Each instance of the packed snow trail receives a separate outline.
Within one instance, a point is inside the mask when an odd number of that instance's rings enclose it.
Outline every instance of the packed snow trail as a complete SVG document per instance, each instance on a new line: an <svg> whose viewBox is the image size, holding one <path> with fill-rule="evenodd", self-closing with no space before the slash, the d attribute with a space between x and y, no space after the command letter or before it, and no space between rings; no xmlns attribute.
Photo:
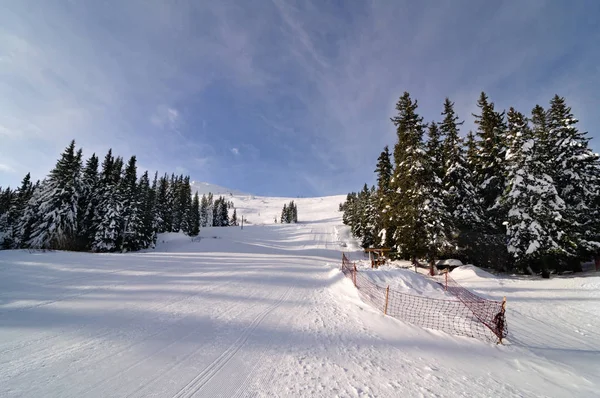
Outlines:
<svg viewBox="0 0 600 398"><path fill-rule="evenodd" d="M341 221L337 207L344 197L297 199L301 224L282 225L272 223L288 198L233 197L239 212L251 222L241 228L203 228L199 242L177 234L161 235L157 249L143 253L103 255L81 253L9 251L0 253L0 397L277 397L318 396L327 397L462 396L595 396L600 385L598 322L598 276L590 275L576 280L554 279L550 288L539 281L482 276L466 271L456 274L457 280L481 294L509 298L509 325L514 325L505 347L419 328L385 316L360 300L354 286L338 271L342 249L357 258L361 256ZM384 278L395 278L393 269L382 274ZM559 339L552 341L550 330L557 330ZM557 290L555 307L548 306ZM554 317L549 316L553 308L560 309Z"/></svg>

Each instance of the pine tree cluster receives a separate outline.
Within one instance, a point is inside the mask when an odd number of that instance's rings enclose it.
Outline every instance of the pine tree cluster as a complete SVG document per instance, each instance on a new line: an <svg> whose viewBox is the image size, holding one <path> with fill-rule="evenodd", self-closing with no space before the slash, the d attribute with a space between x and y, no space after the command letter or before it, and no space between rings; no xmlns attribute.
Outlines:
<svg viewBox="0 0 600 398"><path fill-rule="evenodd" d="M291 203L285 204L284 205L282 210L281 219L281 223L296 223L298 222L297 213L297 206L294 202L294 201L289 202Z"/></svg>
<svg viewBox="0 0 600 398"><path fill-rule="evenodd" d="M237 226L237 213L232 202L227 200L221 196L215 200L212 193L208 193L208 195L204 194L200 202L200 223L201 227L214 227ZM233 207L234 211L230 219L228 210Z"/></svg>
<svg viewBox="0 0 600 398"><path fill-rule="evenodd" d="M165 175L159 178L156 172L151 184L147 171L137 178L136 156L132 156L126 165L121 157L114 157L110 149L100 166L98 156L94 154L83 164L82 149L76 150L72 140L46 179L32 184L30 174L26 175L18 189L0 188L0 249L33 248L103 252L132 251L155 246L157 232L182 232L190 236L198 236L201 226L229 226L228 209L233 207L233 203L221 197L212 203L212 194L204 195L201 203L197 192L192 196L190 178L186 176Z"/></svg>
<svg viewBox="0 0 600 398"><path fill-rule="evenodd" d="M432 263L438 258L455 258L500 270L519 269L527 272L579 270L581 262L600 254L600 159L589 147L586 133L578 131L575 120L563 97L554 96L547 110L538 105L534 107L529 118L512 108L507 112L497 110L484 92L476 103L480 111L475 115L476 133L469 132L465 141L460 134L460 123L450 99L445 99L441 122L424 123L417 111L419 105L405 92L396 105L397 115L391 119L396 128L397 140L392 155L386 146L378 159L376 170L377 185L370 188L365 184L361 192L348 194L345 202L340 205L344 222L361 241L363 247L383 246L394 248L398 257L414 260L425 259Z"/></svg>

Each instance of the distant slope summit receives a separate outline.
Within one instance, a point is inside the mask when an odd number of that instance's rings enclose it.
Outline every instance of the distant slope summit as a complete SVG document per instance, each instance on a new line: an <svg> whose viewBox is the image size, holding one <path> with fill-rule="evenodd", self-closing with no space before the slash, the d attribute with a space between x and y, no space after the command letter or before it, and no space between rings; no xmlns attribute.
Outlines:
<svg viewBox="0 0 600 398"><path fill-rule="evenodd" d="M192 181L191 186L192 194L197 191L199 195L208 194L209 192L216 196L223 195L235 195L246 196L251 195L238 190L227 188L212 184L204 182L196 181Z"/></svg>

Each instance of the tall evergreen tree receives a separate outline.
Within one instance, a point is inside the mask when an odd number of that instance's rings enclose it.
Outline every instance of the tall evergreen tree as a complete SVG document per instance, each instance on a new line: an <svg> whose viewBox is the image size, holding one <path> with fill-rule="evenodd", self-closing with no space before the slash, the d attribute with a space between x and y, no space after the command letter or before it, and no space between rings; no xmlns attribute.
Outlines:
<svg viewBox="0 0 600 398"><path fill-rule="evenodd" d="M194 195L191 207L189 213L189 221L188 219L189 228L188 235L194 237L199 235L200 229L200 201L199 196L197 190Z"/></svg>
<svg viewBox="0 0 600 398"><path fill-rule="evenodd" d="M180 197L181 219L182 219L180 228L182 232L188 234L191 228L191 224L190 224L192 216L190 213L193 211L192 206L192 194L190 182L190 178L191 177L187 176L183 178L182 184L180 188Z"/></svg>
<svg viewBox="0 0 600 398"><path fill-rule="evenodd" d="M388 146L385 146L378 159L376 167L375 172L377 176L377 190L381 195L385 195L389 192L393 169L390 157Z"/></svg>
<svg viewBox="0 0 600 398"><path fill-rule="evenodd" d="M30 244L29 244L34 228L41 220L40 205L42 201L42 193L40 180L38 181L32 186L30 198L24 206L23 212L21 213L17 222L17 231L16 233L19 238L19 242L16 242L15 247L22 248L30 248Z"/></svg>
<svg viewBox="0 0 600 398"><path fill-rule="evenodd" d="M221 222L221 226L225 226L225 227L229 226L229 219L228 208L229 208L228 203L225 199L224 196L221 200L220 214Z"/></svg>
<svg viewBox="0 0 600 398"><path fill-rule="evenodd" d="M424 224L423 232L427 241L427 256L433 271L433 264L436 258L440 256L443 252L447 252L451 245L450 240L450 232L449 224L451 220L446 207L446 200L448 195L446 191L442 180L445 174L444 167L444 159L442 147L441 135L436 123L432 122L428 127L428 140L426 146L426 156L424 165L426 169L426 178L423 183L423 188L426 193L422 209L420 210Z"/></svg>
<svg viewBox="0 0 600 398"><path fill-rule="evenodd" d="M16 194L8 187L5 191L0 188L0 250L5 249L9 249L13 247L15 243L14 244L15 227L14 223L11 219L11 209L15 203Z"/></svg>
<svg viewBox="0 0 600 398"><path fill-rule="evenodd" d="M171 218L171 210L169 200L169 182L167 174L164 175L159 178L156 196L156 214L157 232L162 233L166 232L170 230Z"/></svg>
<svg viewBox="0 0 600 398"><path fill-rule="evenodd" d="M207 201L208 205L207 206L207 222L208 226L213 226L214 224L214 206L215 206L213 194L209 192L207 197Z"/></svg>
<svg viewBox="0 0 600 398"><path fill-rule="evenodd" d="M29 201L32 197L34 189L29 172L23 179L19 188L13 192L9 188L3 192L0 188L0 249L6 249L17 248L21 244L23 237L23 232L19 227L19 221L24 213Z"/></svg>
<svg viewBox="0 0 600 398"><path fill-rule="evenodd" d="M36 248L69 249L75 248L77 229L77 205L79 197L81 180L82 156L81 150L75 152L75 141L73 140L63 153L42 187L42 198L39 211L41 218L33 228L29 242L30 246Z"/></svg>
<svg viewBox="0 0 600 398"><path fill-rule="evenodd" d="M232 226L237 226L238 224L237 217L237 213L235 207L233 213L231 217L230 224Z"/></svg>
<svg viewBox="0 0 600 398"><path fill-rule="evenodd" d="M342 217L342 222L346 225L350 226L354 225L356 218L356 209L355 211L357 200L357 196L356 192L351 192L353 193L348 193L345 202L341 206L341 211L343 212ZM281 218L281 223L285 222Z"/></svg>
<svg viewBox="0 0 600 398"><path fill-rule="evenodd" d="M285 223L289 223L288 215L289 215L287 204L284 204L283 207L280 220L282 224Z"/></svg>
<svg viewBox="0 0 600 398"><path fill-rule="evenodd" d="M470 232L478 228L481 222L481 210L476 191L473 184L473 177L465 154L463 142L459 134L459 127L464 122L458 122L459 119L454 110L454 104L446 97L442 114L444 118L440 125L440 129L445 138L442 146L445 157L443 183L446 194L444 199L452 227L454 247L464 247L469 239ZM474 152L474 139L472 133L470 133L471 147Z"/></svg>
<svg viewBox="0 0 600 398"><path fill-rule="evenodd" d="M578 121L573 115L564 98L557 95L551 100L548 114L549 142L548 146L555 149L551 160L553 166L552 170L559 196L565 201L566 209L565 215L569 227L566 232L565 243L576 255L585 258L600 249L600 240L596 229L597 223L590 215L596 208L598 192L598 156L589 149L586 133L579 131L576 126Z"/></svg>
<svg viewBox="0 0 600 398"><path fill-rule="evenodd" d="M508 134L510 145L506 158L508 165L508 180L509 184L503 196L503 204L508 209L506 225L508 242L508 251L513 255L516 262L525 268L537 261L545 270L547 257L560 252L560 240L563 233L561 229L562 213L566 205L559 196L552 179L545 171L547 166L543 161L543 149L536 141L533 133L529 127L527 121L523 115L511 108L508 114Z"/></svg>
<svg viewBox="0 0 600 398"><path fill-rule="evenodd" d="M141 197L137 179L137 161L135 156L132 156L128 162L118 188L120 192L122 207L121 246L119 249L125 251L136 251L146 246L146 240L144 234L144 226L143 222ZM146 173L144 184L144 190L149 184L148 177Z"/></svg>
<svg viewBox="0 0 600 398"><path fill-rule="evenodd" d="M140 248L154 248L156 241L155 202L156 204L155 196L158 179L157 172L155 175L151 187L149 181L148 172L144 172L139 182L138 188L140 208L141 226L141 230L138 232L140 236Z"/></svg>
<svg viewBox="0 0 600 398"><path fill-rule="evenodd" d="M477 195L479 196L477 183L479 179L477 176L478 160L478 153L477 142L474 133L470 130L467 135L465 145L467 166L472 178L473 185L476 190Z"/></svg>
<svg viewBox="0 0 600 398"><path fill-rule="evenodd" d="M375 238L378 246L390 247L393 246L392 238L394 233L395 227L392 219L386 215L390 206L389 199L391 195L391 183L393 172L393 166L390 157L388 146L385 146L378 159L375 172L377 176L377 192L373 199L376 209L375 229L377 233Z"/></svg>
<svg viewBox="0 0 600 398"><path fill-rule="evenodd" d="M94 218L99 202L99 171L98 173L99 159L95 154L93 154L86 162L83 172L81 191L78 204L78 247L83 250L90 250L96 231L95 229Z"/></svg>
<svg viewBox="0 0 600 398"><path fill-rule="evenodd" d="M293 204L291 215L291 219L292 218L291 222L296 223L298 222L298 216L297 205L298 204L294 203Z"/></svg>
<svg viewBox="0 0 600 398"><path fill-rule="evenodd" d="M505 179L506 173L504 162L506 151L504 112L495 111L493 102L489 102L486 94L482 92L477 104L480 109L480 115L474 115L477 126L478 144L478 154L476 166L478 189L481 194L483 208L486 216L487 226L491 232L502 232L502 222L505 217L497 206L506 185Z"/></svg>
<svg viewBox="0 0 600 398"><path fill-rule="evenodd" d="M99 204L94 218L94 222L96 231L92 245L92 250L98 252L108 252L117 251L121 246L121 237L123 218L123 209L121 193L118 187L120 181L123 162L121 157L114 158L112 154L112 150L109 150L102 163L102 170L100 179Z"/></svg>
<svg viewBox="0 0 600 398"><path fill-rule="evenodd" d="M441 180L445 174L444 165L444 154L442 144L442 134L435 122L431 122L428 126L428 138L425 146L426 154L428 158L428 162L435 177Z"/></svg>
<svg viewBox="0 0 600 398"><path fill-rule="evenodd" d="M392 192L390 196L390 217L396 228L393 238L394 245L399 254L414 261L428 252L428 242L423 232L426 222L423 211L427 197L427 192L425 188L428 177L427 162L423 140L423 124L422 119L416 112L418 102L411 99L409 93L405 92L396 104L397 116L391 119L396 127L398 140L394 149L394 160L395 168L393 177L391 182Z"/></svg>
<svg viewBox="0 0 600 398"><path fill-rule="evenodd" d="M200 213L201 227L203 228L209 226L208 221L208 209L209 205L208 200L206 194L203 194L201 201L200 208Z"/></svg>
<svg viewBox="0 0 600 398"><path fill-rule="evenodd" d="M358 218L359 234L362 237L361 242L361 246L364 248L376 246L377 240L377 233L379 232L377 229L378 222L377 217L377 208L375 188L368 189L366 183L359 195L359 209L360 213Z"/></svg>

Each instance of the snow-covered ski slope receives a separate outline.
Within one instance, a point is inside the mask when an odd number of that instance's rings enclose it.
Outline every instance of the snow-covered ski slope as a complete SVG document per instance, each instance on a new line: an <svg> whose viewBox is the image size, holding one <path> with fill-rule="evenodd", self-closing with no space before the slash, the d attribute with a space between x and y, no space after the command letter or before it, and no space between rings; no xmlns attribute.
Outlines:
<svg viewBox="0 0 600 398"><path fill-rule="evenodd" d="M8 251L0 252L0 397L367 397L427 396L506 397L514 396L593 397L600 391L600 275L594 274L544 280L516 277L496 278L475 268L458 269L452 273L459 282L483 295L498 299L508 296L507 319L510 333L505 347L419 328L388 317L361 302L351 282L338 271L342 249L353 259L362 258L336 210L343 196L297 200L300 224L277 225L282 206L293 198L267 198L233 195L239 213L249 221L243 228L204 228L199 242L177 234L161 235L157 249L141 253L100 255L83 253ZM389 268L375 278L379 282L431 294L425 283Z"/></svg>

